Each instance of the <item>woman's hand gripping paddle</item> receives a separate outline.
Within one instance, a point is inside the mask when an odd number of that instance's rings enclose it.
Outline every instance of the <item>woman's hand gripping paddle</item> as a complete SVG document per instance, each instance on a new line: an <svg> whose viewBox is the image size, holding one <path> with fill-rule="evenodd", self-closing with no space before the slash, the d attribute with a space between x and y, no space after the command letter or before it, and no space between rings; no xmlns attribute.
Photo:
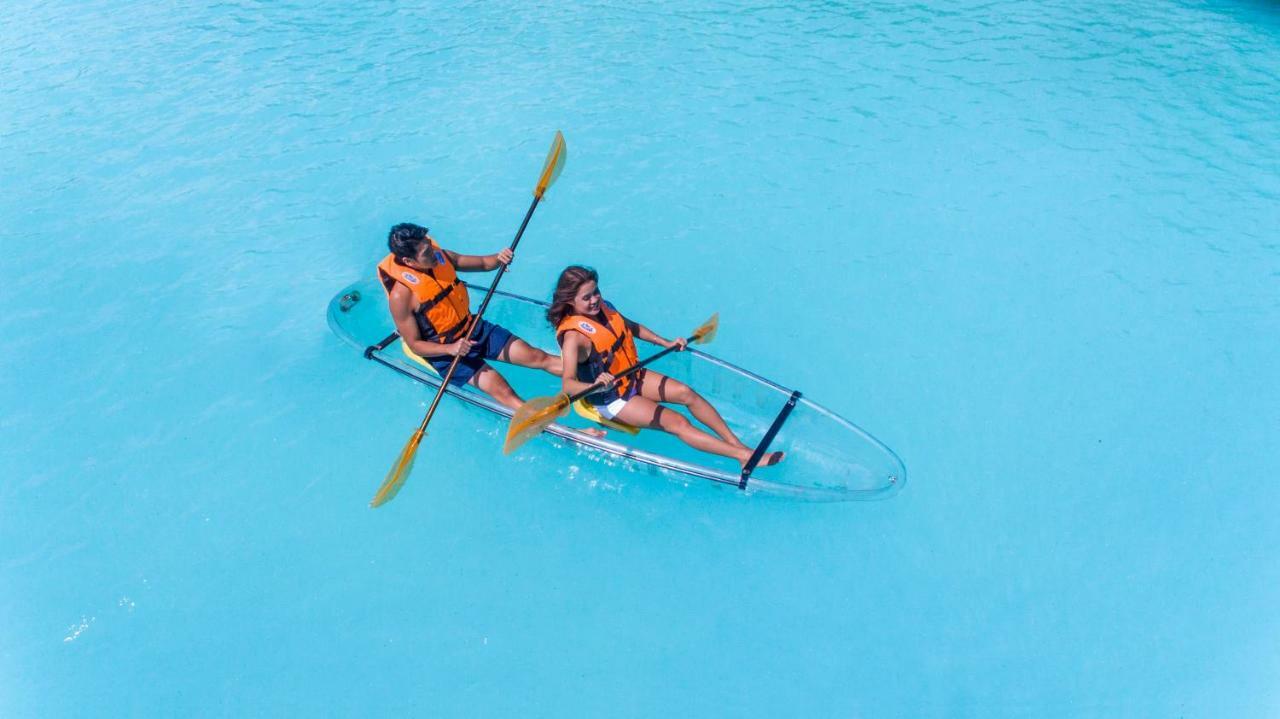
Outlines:
<svg viewBox="0 0 1280 719"><path fill-rule="evenodd" d="M394 498L408 477L419 445L426 433L426 429L454 373L462 355L456 355L442 378L440 386L421 423L404 447L398 458L370 503L370 507L377 508ZM557 131L533 194L534 198L509 248L514 252L533 213L546 191L559 176L566 158L566 146L561 132ZM466 338L470 339L480 325L480 321L499 283L507 269L507 265L500 265L488 291L477 312L472 316Z"/></svg>
<svg viewBox="0 0 1280 719"><path fill-rule="evenodd" d="M596 384L572 396L565 394L534 398L522 404L513 415L504 444L504 453L509 455L556 420L566 415L571 404L592 393L605 389L602 385ZM695 344L706 344L714 339L718 329L718 313L713 315L690 335L690 341ZM665 349L641 361L616 376L618 380L634 373L651 363L678 349L674 346Z"/></svg>

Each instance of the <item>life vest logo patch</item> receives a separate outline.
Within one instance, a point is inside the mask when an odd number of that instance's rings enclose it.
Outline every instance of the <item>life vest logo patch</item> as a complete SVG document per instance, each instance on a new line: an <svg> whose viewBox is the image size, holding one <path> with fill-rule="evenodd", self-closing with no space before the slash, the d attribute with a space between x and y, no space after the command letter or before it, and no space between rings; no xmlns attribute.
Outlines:
<svg viewBox="0 0 1280 719"><path fill-rule="evenodd" d="M585 332L592 335L596 334L596 329L589 323L585 321L581 321L578 323L578 327Z"/></svg>
<svg viewBox="0 0 1280 719"><path fill-rule="evenodd" d="M402 277L405 281L413 285L418 285L420 282L418 278L413 273L409 272L403 272Z"/></svg>
<svg viewBox="0 0 1280 719"><path fill-rule="evenodd" d="M437 250L435 253L435 259L438 264L445 264L445 257L441 251Z"/></svg>

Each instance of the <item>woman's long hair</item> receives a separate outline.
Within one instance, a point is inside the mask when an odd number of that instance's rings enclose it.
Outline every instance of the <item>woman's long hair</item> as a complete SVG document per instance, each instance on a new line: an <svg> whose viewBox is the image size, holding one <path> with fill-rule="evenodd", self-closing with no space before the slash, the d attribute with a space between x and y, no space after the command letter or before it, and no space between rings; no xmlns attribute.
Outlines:
<svg viewBox="0 0 1280 719"><path fill-rule="evenodd" d="M553 327L557 327L564 318L573 313L573 301L582 285L589 281L598 281L598 275L595 270L584 266L572 265L565 268L558 278L550 306L546 313L546 318Z"/></svg>

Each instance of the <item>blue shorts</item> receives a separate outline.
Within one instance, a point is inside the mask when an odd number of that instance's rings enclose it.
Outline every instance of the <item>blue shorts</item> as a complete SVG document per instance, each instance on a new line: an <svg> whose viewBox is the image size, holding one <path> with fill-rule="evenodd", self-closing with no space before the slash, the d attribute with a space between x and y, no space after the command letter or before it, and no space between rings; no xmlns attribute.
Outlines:
<svg viewBox="0 0 1280 719"><path fill-rule="evenodd" d="M496 359L509 344L516 339L513 334L501 326L481 318L479 327L472 336L473 345L470 351L460 359L454 373L449 382L451 386L463 386L486 365L486 359ZM439 355L424 358L443 378L454 358L452 355Z"/></svg>

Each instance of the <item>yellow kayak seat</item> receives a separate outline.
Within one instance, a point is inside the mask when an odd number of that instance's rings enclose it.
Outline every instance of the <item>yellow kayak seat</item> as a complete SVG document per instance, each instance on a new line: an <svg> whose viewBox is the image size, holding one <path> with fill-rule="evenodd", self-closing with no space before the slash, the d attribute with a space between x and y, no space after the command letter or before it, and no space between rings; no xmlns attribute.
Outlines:
<svg viewBox="0 0 1280 719"><path fill-rule="evenodd" d="M579 416L608 428L624 432L633 435L638 434L640 430L638 427L615 420L604 418L599 412L596 407L587 402L585 398L573 403L573 409Z"/></svg>
<svg viewBox="0 0 1280 719"><path fill-rule="evenodd" d="M401 341L401 346L404 353L407 357L424 367L438 377L440 376L438 371L428 362L423 358L412 351L405 342Z"/></svg>

